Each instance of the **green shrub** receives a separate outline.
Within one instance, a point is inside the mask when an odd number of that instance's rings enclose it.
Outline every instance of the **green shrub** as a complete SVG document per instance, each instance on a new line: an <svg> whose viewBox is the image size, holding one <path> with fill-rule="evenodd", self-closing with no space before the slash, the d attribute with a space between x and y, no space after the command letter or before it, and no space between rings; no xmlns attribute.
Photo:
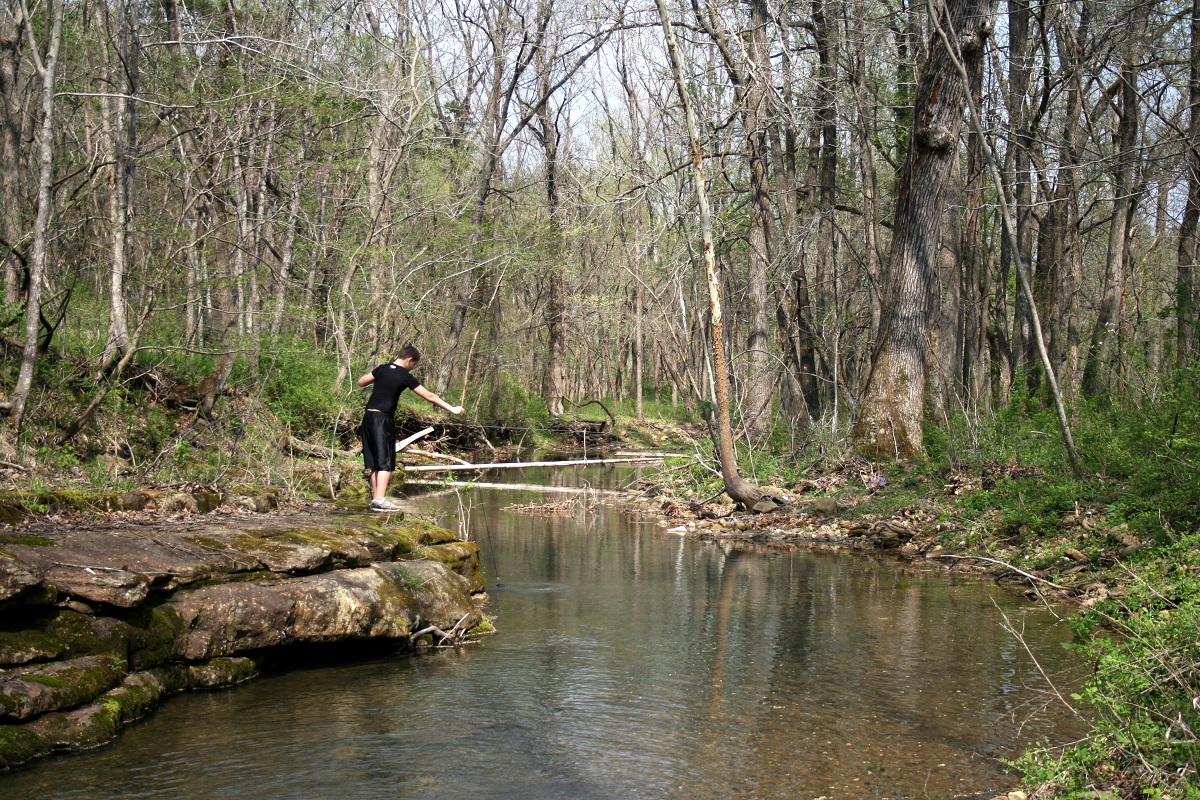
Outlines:
<svg viewBox="0 0 1200 800"><path fill-rule="evenodd" d="M647 386L644 391L643 400L643 419L687 423L699 421L694 414L690 414L681 399L677 405L672 405L669 387L656 392L653 386ZM619 402L612 412L617 416L631 419L636 418L636 397L630 397Z"/></svg>
<svg viewBox="0 0 1200 800"><path fill-rule="evenodd" d="M1200 596L1200 534L1192 534L1173 545L1157 560L1142 569L1123 597L1111 599L1088 610L1076 620L1073 648L1096 668L1077 698L1085 704L1093 731L1081 744L1059 752L1043 748L1032 751L1017 762L1031 785L1039 786L1039 797L1092 797L1091 790L1136 785L1141 797L1200 798L1197 763L1200 752Z"/></svg>
<svg viewBox="0 0 1200 800"><path fill-rule="evenodd" d="M301 342L284 342L261 360L261 367L270 369L263 386L263 400L279 420L290 427L297 436L307 436L327 429L330 419L337 416L343 404L335 390L337 362L330 354L315 351Z"/></svg>

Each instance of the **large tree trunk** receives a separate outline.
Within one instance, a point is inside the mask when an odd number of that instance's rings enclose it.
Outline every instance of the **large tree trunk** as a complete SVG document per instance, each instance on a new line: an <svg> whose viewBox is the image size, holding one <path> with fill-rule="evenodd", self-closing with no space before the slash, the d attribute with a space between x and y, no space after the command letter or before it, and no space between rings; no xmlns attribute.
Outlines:
<svg viewBox="0 0 1200 800"><path fill-rule="evenodd" d="M889 260L884 317L853 438L856 448L872 457L914 460L923 455L923 421L926 363L936 272L936 263L947 193L958 157L959 135L968 86L941 40L932 41L917 90L913 134L899 190L892 247ZM947 0L945 12L969 73L978 69L993 22L993 0Z"/></svg>

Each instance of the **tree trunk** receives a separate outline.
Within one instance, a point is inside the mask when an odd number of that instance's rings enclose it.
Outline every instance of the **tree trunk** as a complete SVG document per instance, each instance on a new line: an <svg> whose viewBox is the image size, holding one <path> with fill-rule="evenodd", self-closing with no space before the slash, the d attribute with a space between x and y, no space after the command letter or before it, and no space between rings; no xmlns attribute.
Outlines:
<svg viewBox="0 0 1200 800"><path fill-rule="evenodd" d="M1007 189L1016 218L1016 244L1020 253L1011 254L1007 238L1003 240L1003 257L1011 264L1014 260L1027 265L1033 264L1033 249L1032 185L1030 180L1031 114L1029 104L1030 60L1030 9L1028 0L1010 0L1008 18L1010 55L1009 62L1009 86L1006 98L1012 143L1006 152L1008 167L1006 171ZM1013 358L1011 366L1014 382L1017 373L1021 373L1030 389L1037 385L1038 369L1031 310L1022 294L1017 291L1014 301L1013 329L1011 338Z"/></svg>
<svg viewBox="0 0 1200 800"><path fill-rule="evenodd" d="M857 146L862 196L863 234L863 267L866 274L870 322L867 341L875 341L880 327L882 311L881 294L881 272L878 254L878 217L876 159L871 120L872 109L867 90L868 70L868 57L866 38L866 12L864 0L853 0L848 20L853 40L848 48L853 67L850 76L857 115L857 124L854 133Z"/></svg>
<svg viewBox="0 0 1200 800"><path fill-rule="evenodd" d="M830 23L825 0L812 0L813 36L819 62L815 86L811 173L815 178L814 211L817 233L814 281L816 305L820 312L813 317L821 320L818 338L824 345L825 375L829 379L818 384L821 408L832 412L835 427L840 409L841 353L839 345L842 329L842 300L840 291L841 275L836 263L837 253L835 218L838 142L836 99L838 56L835 40L836 24Z"/></svg>
<svg viewBox="0 0 1200 800"><path fill-rule="evenodd" d="M562 245L561 203L559 191L559 146L560 134L555 111L548 101L543 103L538 111L535 132L543 151L545 178L547 255L549 263L548 292L545 317L547 336L547 349L542 381L542 393L548 412L556 418L564 414L565 380L565 362L567 350L566 308L567 296L567 278ZM544 47L539 47L535 57L535 69L539 96L548 97L551 85L550 61ZM544 4L538 12L549 15L549 6Z"/></svg>
<svg viewBox="0 0 1200 800"><path fill-rule="evenodd" d="M767 169L768 144L767 123L769 116L767 80L771 74L770 53L767 32L770 15L764 0L750 0L746 48L748 52L747 80L742 104L751 195L751 216L748 246L747 298L749 325L746 342L746 393L745 422L751 434L760 435L770 430L774 377L769 349L769 313L770 291L768 272L773 260L773 225L775 217Z"/></svg>
<svg viewBox="0 0 1200 800"><path fill-rule="evenodd" d="M942 41L933 41L917 89L914 127L898 196L892 247L889 259L884 317L853 438L856 448L872 457L914 461L923 454L922 422L924 413L925 355L928 348L938 249L947 195L958 156L959 134L968 87ZM948 0L944 9L969 72L979 68L985 43L993 27L993 0Z"/></svg>
<svg viewBox="0 0 1200 800"><path fill-rule="evenodd" d="M684 82L682 66L675 41L673 29L663 0L656 0L670 58L677 92L685 112L692 159L693 177L699 203L704 262L710 310L710 324L717 420L718 450L725 490L732 500L745 508L750 508L762 498L762 490L740 477L734 450L729 403L729 380L724 338L725 334L721 300L721 291L713 249L712 225L698 128Z"/></svg>
<svg viewBox="0 0 1200 800"><path fill-rule="evenodd" d="M473 259L476 264L484 260L485 231L484 224L487 217L487 204L493 189L493 180L501 158L517 133L524 128L547 98L540 98L534 109L506 136L507 111L516 93L520 80L540 45L545 32L544 23L534 34L524 29L518 31L523 37L514 65L507 62L510 54L508 36L513 32L514 12L510 5L502 3L491 9L485 9L487 33L491 48L491 72L481 128L483 160L475 177L472 217ZM474 268L469 266L462 271L456 293L447 338L438 373L438 386L447 387L453 378L458 356L457 350L477 281ZM506 76L511 65L511 75Z"/></svg>
<svg viewBox="0 0 1200 800"><path fill-rule="evenodd" d="M961 297L962 281L961 258L962 232L961 218L962 176L958 158L953 163L949 177L941 227L941 240L935 260L933 312L931 316L929 344L926 355L926 409L935 420L944 421L950 416L953 397L959 386L957 379L961 372L962 354L962 306Z"/></svg>
<svg viewBox="0 0 1200 800"><path fill-rule="evenodd" d="M6 2L0 10L0 195L6 199L0 206L0 252L3 262L3 290L0 296L5 306L11 307L17 305L21 292L22 261L17 249L23 230L21 122L22 116L20 80L21 54L26 20L15 2Z"/></svg>
<svg viewBox="0 0 1200 800"><path fill-rule="evenodd" d="M967 137L967 169L964 194L965 208L961 249L963 260L963 355L960 378L969 403L982 411L991 407L988 401L986 360L989 295L990 285L987 262L984 257L983 222L985 167L982 136L972 128ZM977 105L982 93L982 69L972 75L972 84L969 90Z"/></svg>
<svg viewBox="0 0 1200 800"><path fill-rule="evenodd" d="M1187 190L1187 200L1183 219L1180 227L1177 260L1177 296L1175 305L1177 330L1177 366L1184 368L1200 360L1200 169L1200 0L1193 0L1191 26L1188 123L1185 155Z"/></svg>
<svg viewBox="0 0 1200 800"><path fill-rule="evenodd" d="M38 348L41 313L41 293L48 257L48 238L52 208L53 151L55 123L55 90L58 57L61 45L64 10L64 0L51 0L49 9L52 19L50 38L44 62L40 60L36 51L31 48L31 54L42 80L41 111L42 115L39 146L38 206L34 225L25 316L25 338L18 376L12 395L11 425L14 432L20 432L32 383ZM29 25L27 6L22 2L22 12Z"/></svg>
<svg viewBox="0 0 1200 800"><path fill-rule="evenodd" d="M1082 477L1082 468L1073 440L1059 384L1046 347L1040 319L1031 284L1025 266L1019 259L1020 248L1017 244L1017 228L1011 207L1003 191L998 191L998 203L1003 227L1011 252L1018 256L1014 265L1019 289L1029 307L1035 342L1054 402L1065 447L1076 478ZM971 59L962 52L961 45L954 45L951 39L957 28L950 19L943 21L935 13L931 18L938 38L963 82L969 84L976 67L967 66ZM1003 186L1003 180L994 153L985 140L982 120L972 94L967 94L966 99L972 126L978 136L997 191ZM933 13L933 4L930 0L930 8Z"/></svg>
<svg viewBox="0 0 1200 800"><path fill-rule="evenodd" d="M1099 304L1099 313L1093 330L1083 374L1083 393L1089 397L1097 397L1108 388L1107 376L1119 354L1117 345L1122 317L1127 265L1127 243L1133 221L1139 156L1138 143L1140 124L1138 87L1140 34L1144 28L1146 8L1134 13L1132 41L1121 73L1119 115L1116 138L1117 149L1113 183L1113 213L1110 221L1104 281Z"/></svg>
<svg viewBox="0 0 1200 800"><path fill-rule="evenodd" d="M287 291L293 280L292 274L294 261L295 243L298 231L302 182L298 174L292 186L283 246L273 300L273 312L270 330L272 337L278 337L282 330L287 297ZM309 131L305 131L298 155L298 163L302 165L306 161Z"/></svg>

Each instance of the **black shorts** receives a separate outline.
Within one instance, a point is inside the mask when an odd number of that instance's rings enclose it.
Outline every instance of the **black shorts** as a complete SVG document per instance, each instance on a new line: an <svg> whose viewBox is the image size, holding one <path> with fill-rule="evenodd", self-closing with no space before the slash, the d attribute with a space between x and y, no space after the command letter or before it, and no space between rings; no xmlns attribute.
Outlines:
<svg viewBox="0 0 1200 800"><path fill-rule="evenodd" d="M364 415L361 430L361 436L365 466L368 471L394 472L396 463L395 446L395 421L393 415L380 412L366 411Z"/></svg>

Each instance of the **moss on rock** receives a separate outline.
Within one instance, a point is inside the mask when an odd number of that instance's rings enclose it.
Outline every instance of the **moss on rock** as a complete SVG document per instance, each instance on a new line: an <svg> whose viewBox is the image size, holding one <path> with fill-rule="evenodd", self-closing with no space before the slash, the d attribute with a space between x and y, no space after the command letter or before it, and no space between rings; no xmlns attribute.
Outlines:
<svg viewBox="0 0 1200 800"><path fill-rule="evenodd" d="M26 512L24 506L18 501L10 499L0 499L0 524L7 525L14 525L23 519Z"/></svg>
<svg viewBox="0 0 1200 800"><path fill-rule="evenodd" d="M10 769L46 753L50 750L41 737L34 733L17 726L9 725L0 725L0 769Z"/></svg>
<svg viewBox="0 0 1200 800"><path fill-rule="evenodd" d="M185 629L185 623L174 609L161 606L140 608L127 619L130 629L129 659L130 669L138 671L160 666L167 663L175 657L177 639Z"/></svg>
<svg viewBox="0 0 1200 800"><path fill-rule="evenodd" d="M22 535L0 534L0 546L7 545L46 546L51 546L55 545L54 540L44 537L33 535Z"/></svg>
<svg viewBox="0 0 1200 800"><path fill-rule="evenodd" d="M188 688L217 688L235 685L258 676L261 671L261 665L258 659L243 657L218 657L201 664L192 665L187 668Z"/></svg>
<svg viewBox="0 0 1200 800"><path fill-rule="evenodd" d="M67 657L78 657L107 654L123 660L126 656L129 637L128 627L120 621L112 618L98 618L67 609L53 609L20 616L14 615L4 620L5 630L0 630L0 666L14 666Z"/></svg>
<svg viewBox="0 0 1200 800"><path fill-rule="evenodd" d="M0 631L0 667L10 666L57 658L68 652L68 645L64 642L43 630L30 630Z"/></svg>
<svg viewBox="0 0 1200 800"><path fill-rule="evenodd" d="M64 662L59 662L11 671L0 684L0 715L20 720L53 711L70 708L89 702L115 686L125 677L124 661L111 656L91 656Z"/></svg>
<svg viewBox="0 0 1200 800"><path fill-rule="evenodd" d="M475 542L456 541L449 543L422 546L416 554L421 558L437 561L467 580L472 592L484 591L485 585L479 566L479 547Z"/></svg>

